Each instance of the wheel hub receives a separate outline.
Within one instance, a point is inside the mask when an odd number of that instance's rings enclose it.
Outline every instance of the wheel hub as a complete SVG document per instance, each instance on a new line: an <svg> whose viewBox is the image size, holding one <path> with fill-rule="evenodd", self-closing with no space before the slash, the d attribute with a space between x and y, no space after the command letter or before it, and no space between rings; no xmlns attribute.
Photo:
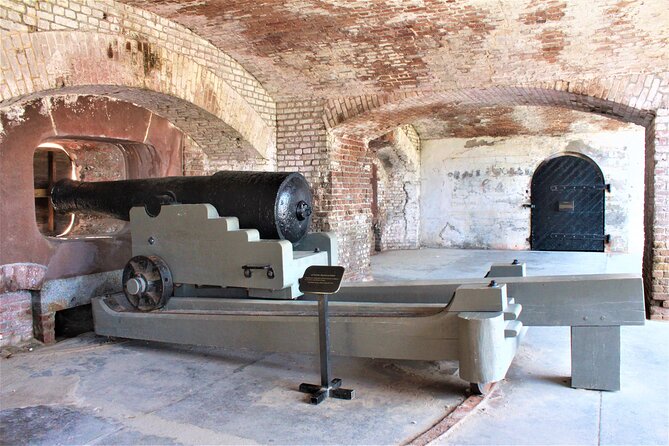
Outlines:
<svg viewBox="0 0 669 446"><path fill-rule="evenodd" d="M171 296L173 292L173 284L171 274L167 265L162 259L156 256L134 256L126 265L123 272L124 293L131 306L141 311L150 311L163 307Z"/></svg>

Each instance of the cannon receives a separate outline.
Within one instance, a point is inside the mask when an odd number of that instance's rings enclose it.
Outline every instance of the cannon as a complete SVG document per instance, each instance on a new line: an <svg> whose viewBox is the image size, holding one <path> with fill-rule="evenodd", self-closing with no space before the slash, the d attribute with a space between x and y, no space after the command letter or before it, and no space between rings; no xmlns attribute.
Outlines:
<svg viewBox="0 0 669 446"><path fill-rule="evenodd" d="M123 270L123 286L128 303L134 310L149 311L163 307L172 295L190 290L215 287L224 288L228 294L262 298L293 299L300 296L298 281L307 267L314 265L331 265L337 261L337 250L335 238L326 233L308 233L312 210L310 185L301 174L285 172L254 172L224 171L211 176L175 177L97 182L82 182L66 179L55 184L50 195L54 208L57 212L88 212L99 213L130 221L133 255Z"/></svg>
<svg viewBox="0 0 669 446"><path fill-rule="evenodd" d="M309 184L301 174L284 172L264 172L220 171L210 176L175 177L96 182L83 182L66 179L61 180L54 185L51 194L51 200L55 210L61 212L95 212L128 221L132 207L143 206L149 216L157 216L162 205L178 203L183 204L210 203L221 216L236 216L241 228L256 228L263 239L284 239L294 243L299 242L307 233L310 222L312 197Z"/></svg>

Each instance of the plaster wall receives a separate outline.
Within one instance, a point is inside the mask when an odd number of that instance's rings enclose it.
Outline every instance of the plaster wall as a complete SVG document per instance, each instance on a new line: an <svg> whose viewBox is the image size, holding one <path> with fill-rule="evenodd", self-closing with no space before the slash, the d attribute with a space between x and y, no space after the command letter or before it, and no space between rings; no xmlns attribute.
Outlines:
<svg viewBox="0 0 669 446"><path fill-rule="evenodd" d="M603 171L605 182L611 184L611 193L606 193L605 233L612 236L606 251L642 254L643 246L644 144L645 132L642 127L628 124L616 131L572 132L559 136L532 136L434 139L423 141L421 156L421 209L422 215L421 242L424 247L439 247L530 250L530 209L522 206L530 201L530 191L532 175L541 162L550 156L568 152L584 154L594 160Z"/></svg>

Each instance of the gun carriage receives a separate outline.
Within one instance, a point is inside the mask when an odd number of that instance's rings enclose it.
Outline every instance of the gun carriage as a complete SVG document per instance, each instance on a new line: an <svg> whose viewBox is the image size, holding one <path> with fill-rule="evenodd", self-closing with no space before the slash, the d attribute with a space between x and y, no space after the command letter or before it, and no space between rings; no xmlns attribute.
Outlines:
<svg viewBox="0 0 669 446"><path fill-rule="evenodd" d="M298 173L246 172L219 172L210 177L183 177L91 183L63 180L55 185L51 195L54 208L63 212L100 212L130 221L133 255L123 271L124 293L94 298L92 302L96 334L165 342L252 349L262 351L319 353L318 305L313 296L301 294L299 281L308 267L338 265L337 238L331 233L308 233L313 203L308 182ZM418 360L458 360L460 377L482 392L488 384L504 378L528 325L570 325L572 332L572 386L589 389L617 390L620 386L620 326L644 324L644 310L641 278L633 275L598 275L525 277L525 264L493 264L486 279L345 284L330 300L331 351L335 355Z"/></svg>

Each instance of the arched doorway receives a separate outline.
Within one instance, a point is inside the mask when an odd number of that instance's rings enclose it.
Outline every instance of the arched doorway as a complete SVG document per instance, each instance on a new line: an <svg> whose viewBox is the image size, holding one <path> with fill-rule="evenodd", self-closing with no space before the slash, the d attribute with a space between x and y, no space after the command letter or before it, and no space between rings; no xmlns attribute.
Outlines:
<svg viewBox="0 0 669 446"><path fill-rule="evenodd" d="M602 171L592 159L579 154L568 154L550 158L541 163L532 177L531 190L531 249L545 251L586 251L603 252L607 237L604 233L605 215L605 191L608 187L605 183Z"/></svg>

